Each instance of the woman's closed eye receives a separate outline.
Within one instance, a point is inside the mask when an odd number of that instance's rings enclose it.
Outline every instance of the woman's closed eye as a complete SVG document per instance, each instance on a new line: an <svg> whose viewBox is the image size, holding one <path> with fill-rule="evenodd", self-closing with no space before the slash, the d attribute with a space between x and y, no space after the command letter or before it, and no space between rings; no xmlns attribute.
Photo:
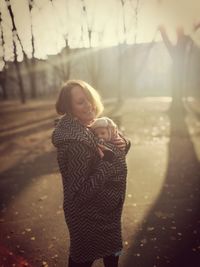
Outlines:
<svg viewBox="0 0 200 267"><path fill-rule="evenodd" d="M79 100L81 101L77 101L77 104L83 104L87 101L83 100Z"/></svg>
<svg viewBox="0 0 200 267"><path fill-rule="evenodd" d="M78 103L76 104L81 105L88 105L89 102L86 100L81 100L76 102Z"/></svg>

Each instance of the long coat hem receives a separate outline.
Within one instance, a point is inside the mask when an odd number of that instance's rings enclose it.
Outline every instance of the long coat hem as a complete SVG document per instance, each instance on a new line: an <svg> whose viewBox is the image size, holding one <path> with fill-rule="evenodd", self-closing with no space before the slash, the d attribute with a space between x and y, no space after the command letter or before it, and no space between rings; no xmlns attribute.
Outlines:
<svg viewBox="0 0 200 267"><path fill-rule="evenodd" d="M101 259L105 257L110 256L118 252L122 251L123 247L120 247L114 250L109 251L111 252L107 251L104 255L103 253L95 256L95 257L88 258L84 260L80 261L79 259L77 262L76 258L73 258L70 254L70 259L71 257L73 261L77 263L92 262L96 261L97 260Z"/></svg>
<svg viewBox="0 0 200 267"><path fill-rule="evenodd" d="M113 151L114 155L111 163L100 158L99 154L97 141L93 133L87 128L82 125L75 119L66 115L58 123L52 135L52 141L57 149L57 158L60 171L62 176L64 199L63 207L66 221L70 236L70 257L76 262L83 262L92 261L115 253L122 249L122 244L121 219L122 209L125 197L127 168L126 166L125 155L122 151L112 144L109 144L109 148Z"/></svg>

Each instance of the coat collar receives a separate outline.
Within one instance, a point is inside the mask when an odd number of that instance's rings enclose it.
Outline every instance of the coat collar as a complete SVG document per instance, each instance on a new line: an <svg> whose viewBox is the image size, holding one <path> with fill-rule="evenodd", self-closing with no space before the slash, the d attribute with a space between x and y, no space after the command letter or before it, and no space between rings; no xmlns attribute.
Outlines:
<svg viewBox="0 0 200 267"><path fill-rule="evenodd" d="M54 146L58 147L71 141L76 141L81 142L94 149L97 150L97 145L95 137L93 133L87 127L83 125L76 119L69 115L64 115L59 121L56 126L53 132L52 137L52 142Z"/></svg>

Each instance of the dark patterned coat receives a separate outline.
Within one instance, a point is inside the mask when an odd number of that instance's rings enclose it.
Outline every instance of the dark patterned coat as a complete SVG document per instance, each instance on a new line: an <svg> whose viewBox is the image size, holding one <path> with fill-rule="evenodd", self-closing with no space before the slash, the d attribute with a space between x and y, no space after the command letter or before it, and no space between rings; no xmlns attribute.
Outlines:
<svg viewBox="0 0 200 267"><path fill-rule="evenodd" d="M68 116L63 116L57 125L52 136L52 142L57 148L57 157L60 170L62 176L64 196L64 201L63 205L65 218L70 234L70 256L76 262L80 262L91 261L122 250L121 223L121 218L122 208L125 198L127 167L126 169L125 157L124 153L111 144L110 147L114 152L115 155L112 163L101 159L98 152L96 140L92 132L87 128L82 125L76 120Z"/></svg>

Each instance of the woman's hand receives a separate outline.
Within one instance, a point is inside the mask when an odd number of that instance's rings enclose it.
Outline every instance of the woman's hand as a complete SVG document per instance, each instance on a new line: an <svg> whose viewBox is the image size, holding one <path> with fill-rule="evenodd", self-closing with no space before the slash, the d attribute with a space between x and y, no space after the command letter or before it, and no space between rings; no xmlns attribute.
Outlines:
<svg viewBox="0 0 200 267"><path fill-rule="evenodd" d="M112 162L115 156L114 152L109 148L104 145L100 144L98 144L98 148L101 159L103 159L105 161Z"/></svg>
<svg viewBox="0 0 200 267"><path fill-rule="evenodd" d="M112 139L112 143L118 147L119 149L124 150L125 150L126 146L126 143L124 139L118 134L117 136Z"/></svg>
<svg viewBox="0 0 200 267"><path fill-rule="evenodd" d="M103 149L102 146L104 146L99 144L98 147L99 154L101 159L104 157Z"/></svg>

